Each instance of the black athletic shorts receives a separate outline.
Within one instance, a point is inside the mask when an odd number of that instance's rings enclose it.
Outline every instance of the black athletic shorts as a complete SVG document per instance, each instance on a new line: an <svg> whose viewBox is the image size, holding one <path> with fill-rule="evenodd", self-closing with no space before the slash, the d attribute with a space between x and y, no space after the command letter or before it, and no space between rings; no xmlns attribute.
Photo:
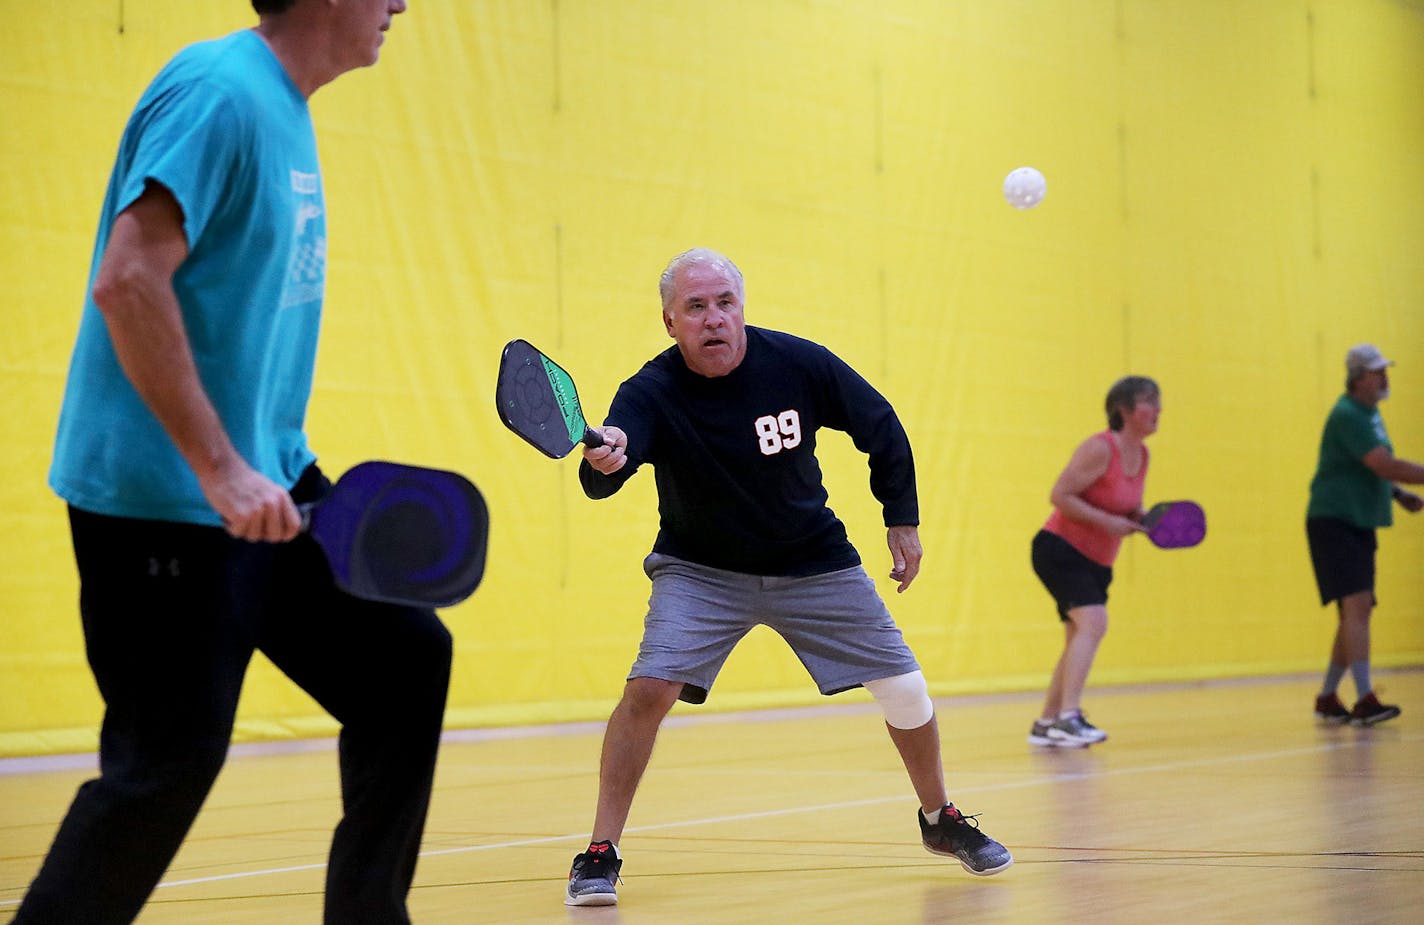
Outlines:
<svg viewBox="0 0 1424 925"><path fill-rule="evenodd" d="M1113 576L1111 568L1092 561L1057 534L1041 529L1033 538L1031 549L1031 561L1036 574L1055 601L1061 621L1068 621L1068 610L1078 607L1107 604L1107 592Z"/></svg>
<svg viewBox="0 0 1424 925"><path fill-rule="evenodd" d="M1374 591L1377 539L1375 530L1357 527L1342 519L1330 517L1313 517L1306 520L1306 528L1310 554L1322 605L1360 591Z"/></svg>

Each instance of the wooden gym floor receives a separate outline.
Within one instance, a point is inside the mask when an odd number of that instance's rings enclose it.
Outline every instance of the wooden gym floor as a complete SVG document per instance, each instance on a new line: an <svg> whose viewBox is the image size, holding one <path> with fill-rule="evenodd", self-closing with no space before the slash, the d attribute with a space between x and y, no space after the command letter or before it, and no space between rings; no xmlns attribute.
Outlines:
<svg viewBox="0 0 1424 925"><path fill-rule="evenodd" d="M874 706L858 705L743 714L679 713L665 725L621 847L625 862L620 907L569 909L561 901L571 856L585 845L593 808L601 725L449 733L410 909L417 925L533 923L576 925L863 923L898 925L1091 922L1106 925L1290 922L1294 925L1361 925L1424 922L1424 669L1376 673L1386 700L1404 705L1403 717L1372 729L1316 726L1310 712L1316 679L1303 677L1090 690L1089 712L1112 739L1089 750L1033 750L1024 740L1039 697L1028 693L938 701L951 798L1015 853L1016 866L993 878L976 878L920 849L910 788ZM195 828L139 922L145 925L320 923L323 854L339 808L333 745L323 742L235 750ZM87 761L0 761L0 919L9 919L77 785L93 773Z"/></svg>

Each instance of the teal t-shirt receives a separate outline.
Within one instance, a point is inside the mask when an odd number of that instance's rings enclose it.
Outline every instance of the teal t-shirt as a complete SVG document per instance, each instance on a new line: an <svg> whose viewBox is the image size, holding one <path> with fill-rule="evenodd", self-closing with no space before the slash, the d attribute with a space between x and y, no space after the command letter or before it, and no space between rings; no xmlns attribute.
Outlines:
<svg viewBox="0 0 1424 925"><path fill-rule="evenodd" d="M260 473L289 488L313 459L303 427L312 383L325 277L326 249L325 213L316 142L307 102L260 36L247 30L182 49L160 72L139 101L124 131L103 206L88 285L90 291L115 218L155 182L171 192L181 208L189 252L172 279L201 381L240 455ZM101 514L217 525L221 520L202 495L195 475L120 368L104 320L90 295L86 298L63 401L49 482L72 506Z"/></svg>
<svg viewBox="0 0 1424 925"><path fill-rule="evenodd" d="M1311 483L1307 517L1332 517L1344 520L1363 530L1392 525L1391 485L1362 462L1362 458L1376 447L1383 446L1392 450L1379 409L1366 406L1343 394L1327 417L1321 440L1317 469Z"/></svg>

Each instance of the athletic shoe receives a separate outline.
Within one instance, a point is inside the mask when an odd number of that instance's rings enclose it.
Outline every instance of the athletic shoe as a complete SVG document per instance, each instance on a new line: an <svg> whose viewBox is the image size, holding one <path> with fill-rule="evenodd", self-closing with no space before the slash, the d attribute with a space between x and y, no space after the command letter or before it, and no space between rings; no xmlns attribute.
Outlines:
<svg viewBox="0 0 1424 925"><path fill-rule="evenodd" d="M623 863L611 841L604 840L590 844L588 850L574 858L568 881L565 904L573 906L594 905L616 905L617 898L615 883L619 882L619 872Z"/></svg>
<svg viewBox="0 0 1424 925"><path fill-rule="evenodd" d="M1371 692L1357 702L1350 713L1349 719L1350 725L1361 726L1371 726L1399 716L1402 711L1399 706L1381 704L1375 694Z"/></svg>
<svg viewBox="0 0 1424 925"><path fill-rule="evenodd" d="M1054 728L1066 732L1090 745L1105 741L1108 737L1107 733L1087 721L1081 711L1077 711L1066 718L1061 718L1054 724Z"/></svg>
<svg viewBox="0 0 1424 925"><path fill-rule="evenodd" d="M1079 748L1087 746L1092 743L1070 736L1065 730L1055 730L1056 723L1052 723L1034 720L1027 738L1029 744L1037 746Z"/></svg>
<svg viewBox="0 0 1424 925"><path fill-rule="evenodd" d="M1067 717L1059 719L1050 724L1042 724L1036 721L1030 733L1029 742L1036 745L1045 744L1063 747L1083 747L1107 740L1107 734L1086 721L1080 710ZM1040 739L1047 739L1051 741L1044 742Z"/></svg>
<svg viewBox="0 0 1424 925"><path fill-rule="evenodd" d="M1086 739L1091 743L1097 743L1105 741L1108 737L1107 733L1087 721L1081 710L1077 712L1066 720L1060 719L1059 724L1065 724L1078 736Z"/></svg>
<svg viewBox="0 0 1424 925"><path fill-rule="evenodd" d="M979 830L976 816L964 817L951 802L942 808L938 822L932 825L927 822L922 811L917 810L923 844L927 851L937 855L957 858L966 871L977 876L988 876L1004 870L1013 865L1013 858L1005 847Z"/></svg>
<svg viewBox="0 0 1424 925"><path fill-rule="evenodd" d="M1317 696L1315 703L1314 714L1316 719L1328 724L1345 724L1351 720L1351 712L1340 700L1337 694L1333 693Z"/></svg>

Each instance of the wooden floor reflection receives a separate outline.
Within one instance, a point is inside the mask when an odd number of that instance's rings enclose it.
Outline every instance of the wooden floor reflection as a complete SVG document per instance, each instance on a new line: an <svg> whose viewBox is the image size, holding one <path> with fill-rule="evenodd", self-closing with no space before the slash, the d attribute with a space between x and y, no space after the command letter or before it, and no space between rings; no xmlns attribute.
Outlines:
<svg viewBox="0 0 1424 925"><path fill-rule="evenodd" d="M1095 690L1090 702L1093 721L1112 735L1108 743L1079 751L1032 750L1024 740L1038 696L1011 695L939 701L951 797L1015 853L1016 866L998 877L978 879L920 849L908 784L873 706L677 717L664 729L621 847L626 860L619 908L568 909L560 901L569 863L591 824L601 726L451 734L442 754L436 793L411 906L417 924L549 923L642 925L866 923L898 925L1091 922L1104 925L1289 922L1295 925L1362 925L1424 922L1424 670L1378 673L1386 700L1404 705L1402 718L1372 729L1317 726L1312 719L1313 678ZM273 754L235 754L177 860L139 921L145 925L319 922L324 853L339 807L334 753L327 742ZM84 769L0 763L0 919L7 919L35 870Z"/></svg>

